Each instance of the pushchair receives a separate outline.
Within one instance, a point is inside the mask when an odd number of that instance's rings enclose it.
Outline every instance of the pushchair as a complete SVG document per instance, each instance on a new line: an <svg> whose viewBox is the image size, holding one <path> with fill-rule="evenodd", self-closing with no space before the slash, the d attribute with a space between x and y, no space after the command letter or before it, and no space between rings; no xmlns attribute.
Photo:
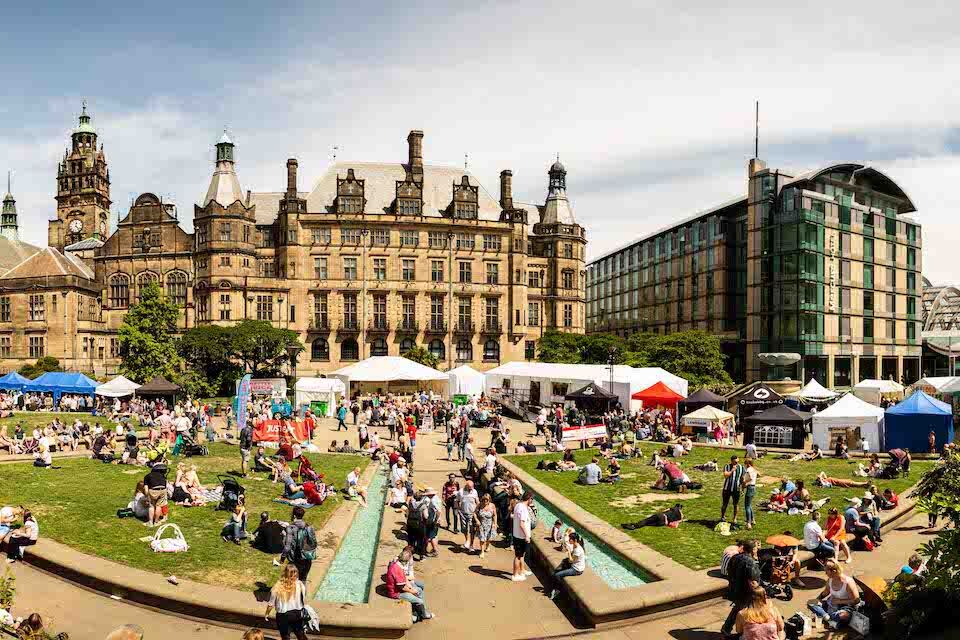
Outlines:
<svg viewBox="0 0 960 640"><path fill-rule="evenodd" d="M161 439L154 443L148 443L143 446L142 452L146 459L148 466L152 467L158 464L165 464L166 460L166 456L170 449L169 444L166 440Z"/></svg>
<svg viewBox="0 0 960 640"><path fill-rule="evenodd" d="M905 476L909 474L909 463L906 452L902 449L896 448L889 451L890 460L878 473L877 478L884 479L895 479L899 477L901 473Z"/></svg>
<svg viewBox="0 0 960 640"><path fill-rule="evenodd" d="M790 583L794 576L790 557L778 554L774 549L761 549L758 554L761 576L760 584L766 593L768 597L775 598L785 601L790 601L793 597L793 590Z"/></svg>
<svg viewBox="0 0 960 640"><path fill-rule="evenodd" d="M187 457L198 456L205 456L209 455L209 449L204 445L199 444L197 441L195 432L192 430L185 432L181 435L181 443L180 450L183 455Z"/></svg>
<svg viewBox="0 0 960 640"><path fill-rule="evenodd" d="M232 512L241 499L245 499L245 489L234 477L225 475L218 475L217 477L221 485L221 499L216 508L217 511L223 510Z"/></svg>

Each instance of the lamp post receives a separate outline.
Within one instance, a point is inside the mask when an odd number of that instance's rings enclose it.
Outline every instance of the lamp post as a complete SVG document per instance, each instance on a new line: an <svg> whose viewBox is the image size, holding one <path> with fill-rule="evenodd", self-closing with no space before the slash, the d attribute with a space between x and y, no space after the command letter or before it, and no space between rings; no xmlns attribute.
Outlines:
<svg viewBox="0 0 960 640"><path fill-rule="evenodd" d="M369 229L365 227L360 230L361 236L361 318L360 332L361 338L360 343L358 346L360 360L364 359L366 336L366 245L366 239L369 233Z"/></svg>
<svg viewBox="0 0 960 640"><path fill-rule="evenodd" d="M293 379L295 385L296 379L296 369L298 357L301 350L300 345L295 343L286 345L286 352L288 356L290 364L291 376Z"/></svg>
<svg viewBox="0 0 960 640"><path fill-rule="evenodd" d="M613 394L614 374L614 367L619 357L619 350L615 347L610 347L608 353L608 357L607 361L610 368L610 376L609 391Z"/></svg>
<svg viewBox="0 0 960 640"><path fill-rule="evenodd" d="M453 267L454 257L453 246L455 234L451 231L447 233L448 254L449 254L448 262L449 286L448 305L449 311L448 316L447 339L447 350L448 370L453 370L453 358L454 340L453 336L454 310L453 282L454 274Z"/></svg>

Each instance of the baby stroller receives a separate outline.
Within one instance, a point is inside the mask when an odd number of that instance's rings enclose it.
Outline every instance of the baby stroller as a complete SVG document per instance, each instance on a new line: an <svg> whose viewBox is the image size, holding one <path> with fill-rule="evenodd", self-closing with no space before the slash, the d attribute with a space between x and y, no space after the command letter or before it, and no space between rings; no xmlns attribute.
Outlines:
<svg viewBox="0 0 960 640"><path fill-rule="evenodd" d="M143 452L147 460L147 464L152 467L158 464L165 464L165 460L166 456L169 451L169 443L165 440L160 440L155 443L149 443L143 446Z"/></svg>
<svg viewBox="0 0 960 640"><path fill-rule="evenodd" d="M895 479L899 477L902 472L905 476L909 471L909 464L907 461L907 453L902 449L896 448L889 451L890 460L878 473L877 478L884 479Z"/></svg>
<svg viewBox="0 0 960 640"><path fill-rule="evenodd" d="M195 432L192 430L182 434L181 451L185 457L200 456L205 456L209 455L209 450L205 445L201 445L196 441Z"/></svg>
<svg viewBox="0 0 960 640"><path fill-rule="evenodd" d="M233 476L218 475L217 477L221 485L221 498L220 502L216 508L217 511L223 510L232 512L241 499L245 498L245 490Z"/></svg>
<svg viewBox="0 0 960 640"><path fill-rule="evenodd" d="M790 584L793 577L793 570L790 557L777 554L773 549L761 549L758 554L761 574L760 586L765 590L768 597L775 598L785 601L790 601L793 597L793 590Z"/></svg>

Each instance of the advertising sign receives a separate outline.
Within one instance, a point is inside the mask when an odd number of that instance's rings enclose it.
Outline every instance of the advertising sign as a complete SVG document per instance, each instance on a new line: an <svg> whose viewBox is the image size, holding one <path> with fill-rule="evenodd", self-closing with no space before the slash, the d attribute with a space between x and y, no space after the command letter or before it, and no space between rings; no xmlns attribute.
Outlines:
<svg viewBox="0 0 960 640"><path fill-rule="evenodd" d="M601 424L594 424L582 426L567 426L563 427L562 442L601 439L607 438L607 431L605 425Z"/></svg>
<svg viewBox="0 0 960 640"><path fill-rule="evenodd" d="M247 410L247 406L250 399L250 385L252 376L248 373L239 382L237 391L235 412L237 419L238 430L242 430L246 425L248 419Z"/></svg>
<svg viewBox="0 0 960 640"><path fill-rule="evenodd" d="M280 438L281 428L287 428L282 425L287 424L293 429L293 439L297 442L304 442L309 440L308 429L304 421L289 421L268 420L255 423L253 437L254 442L279 442Z"/></svg>

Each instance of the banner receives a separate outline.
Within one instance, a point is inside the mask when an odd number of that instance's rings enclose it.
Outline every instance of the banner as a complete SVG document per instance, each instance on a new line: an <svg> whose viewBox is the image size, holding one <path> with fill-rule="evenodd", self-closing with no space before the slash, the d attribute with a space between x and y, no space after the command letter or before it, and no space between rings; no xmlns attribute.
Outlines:
<svg viewBox="0 0 960 640"><path fill-rule="evenodd" d="M293 437L296 442L305 442L309 440L308 428L304 421L297 420L293 421L268 420L255 423L253 433L253 439L255 443L262 442L279 442L280 438L280 432L282 424L289 424L292 428L294 433Z"/></svg>
<svg viewBox="0 0 960 640"><path fill-rule="evenodd" d="M601 439L607 439L607 431L605 425L601 424L593 424L582 426L567 426L563 427L562 442Z"/></svg>
<svg viewBox="0 0 960 640"><path fill-rule="evenodd" d="M244 429L248 420L247 409L251 394L250 389L252 375L247 374L240 380L237 391L235 412L237 419L238 431Z"/></svg>
<svg viewBox="0 0 960 640"><path fill-rule="evenodd" d="M261 379L254 379L250 381L250 393L253 395L265 395L270 396L275 399L282 399L286 397L286 393L287 387L285 378L263 378Z"/></svg>

